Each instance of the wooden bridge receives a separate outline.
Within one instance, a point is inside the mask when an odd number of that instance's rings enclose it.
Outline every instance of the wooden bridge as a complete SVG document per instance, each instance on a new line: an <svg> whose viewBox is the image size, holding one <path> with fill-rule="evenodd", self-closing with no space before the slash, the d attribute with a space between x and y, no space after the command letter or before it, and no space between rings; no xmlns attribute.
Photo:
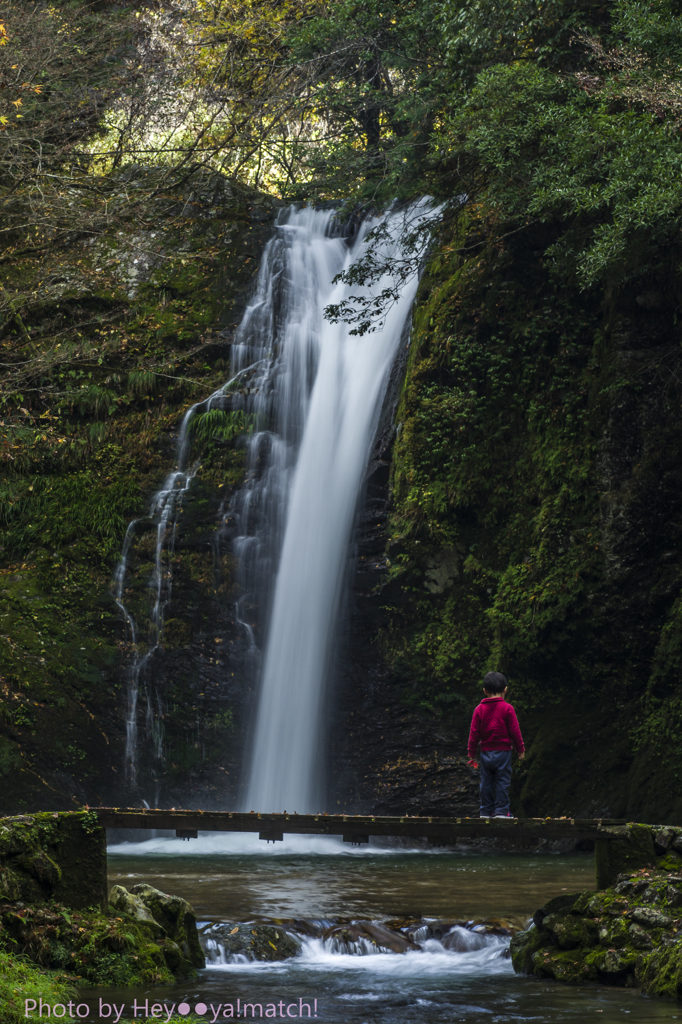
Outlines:
<svg viewBox="0 0 682 1024"><path fill-rule="evenodd" d="M487 838L523 843L536 839L559 839L590 840L594 842L597 888L602 889L614 884L620 872L655 867L656 859L652 827L629 823L623 819L536 818L512 818L508 819L423 816L372 816L335 814L257 813L124 808L90 808L105 829L173 830L180 839L196 838L199 832L256 832L262 841L282 841L285 834L340 836L345 843L367 844L370 837L401 837L426 840L433 846L452 846L459 840Z"/></svg>
<svg viewBox="0 0 682 1024"><path fill-rule="evenodd" d="M515 818L510 819L451 817L403 816L399 817L326 814L255 813L123 808L95 808L100 824L106 828L175 830L177 837L185 839L196 838L199 831L243 832L258 833L260 840L283 841L284 834L341 836L344 842L355 844L367 843L370 837L403 837L425 839L435 845L451 845L460 839L483 838L501 838L526 842L536 838L554 839L611 840L620 837L614 830L628 825L625 819Z"/></svg>

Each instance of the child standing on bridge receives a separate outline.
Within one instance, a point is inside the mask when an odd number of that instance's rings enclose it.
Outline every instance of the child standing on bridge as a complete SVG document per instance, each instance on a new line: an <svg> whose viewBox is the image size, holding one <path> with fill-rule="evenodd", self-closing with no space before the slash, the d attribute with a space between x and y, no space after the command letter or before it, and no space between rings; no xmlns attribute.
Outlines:
<svg viewBox="0 0 682 1024"><path fill-rule="evenodd" d="M525 747L514 708L505 700L507 689L507 679L500 672L489 672L483 680L484 698L476 708L473 715L468 744L469 763L476 767L475 759L480 749L480 817L511 818L508 793L512 769L512 749L516 749L519 759L525 758Z"/></svg>

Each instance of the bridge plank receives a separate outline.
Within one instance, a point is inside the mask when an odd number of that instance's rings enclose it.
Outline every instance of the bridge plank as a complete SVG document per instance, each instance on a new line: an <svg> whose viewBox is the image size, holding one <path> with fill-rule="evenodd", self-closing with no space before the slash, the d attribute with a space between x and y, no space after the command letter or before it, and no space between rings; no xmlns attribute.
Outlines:
<svg viewBox="0 0 682 1024"><path fill-rule="evenodd" d="M217 831L340 836L385 836L436 839L440 841L484 837L523 840L537 838L558 839L562 838L611 840L618 837L610 829L628 824L625 819L588 819L548 818L492 819L451 817L385 816L274 813L201 811L197 810L118 808L92 808L103 827L122 829L152 829L213 832Z"/></svg>

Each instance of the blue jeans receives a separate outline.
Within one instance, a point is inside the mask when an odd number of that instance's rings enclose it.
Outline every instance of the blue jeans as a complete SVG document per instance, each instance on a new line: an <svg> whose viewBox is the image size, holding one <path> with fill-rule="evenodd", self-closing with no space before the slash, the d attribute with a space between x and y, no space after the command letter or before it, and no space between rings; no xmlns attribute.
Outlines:
<svg viewBox="0 0 682 1024"><path fill-rule="evenodd" d="M512 771L512 756L511 751L480 751L480 814L489 817L496 815L509 815L509 804L508 789L510 784Z"/></svg>

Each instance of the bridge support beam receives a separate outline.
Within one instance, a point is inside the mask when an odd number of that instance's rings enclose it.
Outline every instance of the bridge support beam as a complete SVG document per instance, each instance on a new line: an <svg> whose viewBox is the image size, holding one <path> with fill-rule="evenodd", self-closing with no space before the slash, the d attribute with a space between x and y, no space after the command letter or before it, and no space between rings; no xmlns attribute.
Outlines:
<svg viewBox="0 0 682 1024"><path fill-rule="evenodd" d="M264 841L271 842L283 841L283 831L263 831L259 833L259 839Z"/></svg>
<svg viewBox="0 0 682 1024"><path fill-rule="evenodd" d="M652 829L649 825L629 824L624 826L607 827L603 831L609 834L609 838L595 838L595 864L597 889L601 890L614 886L620 874L631 873L641 869L655 867L656 859Z"/></svg>

